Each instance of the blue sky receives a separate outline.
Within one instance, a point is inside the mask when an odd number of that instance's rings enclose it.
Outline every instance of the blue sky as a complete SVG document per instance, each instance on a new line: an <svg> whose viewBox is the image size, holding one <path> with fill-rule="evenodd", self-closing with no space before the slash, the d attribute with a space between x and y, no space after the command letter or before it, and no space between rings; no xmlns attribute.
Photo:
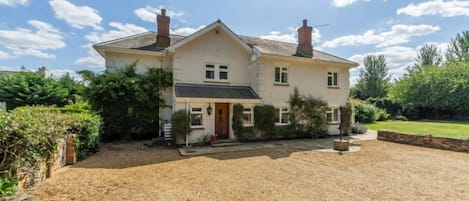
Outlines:
<svg viewBox="0 0 469 201"><path fill-rule="evenodd" d="M144 0L135 1L121 0L49 0L0 0L0 70L19 70L23 65L28 69L36 69L41 66L47 66L51 72L58 75L68 72L87 69L101 72L104 68L104 60L90 48L91 44L150 30L156 31L155 14L161 8L166 8L171 17L171 32L178 34L187 35L218 19L220 19L234 31L239 34L292 42L296 42L296 28L301 24L301 19L307 19L311 25L330 24L329 26L318 27L313 35L313 44L315 48L341 57L347 58L360 63L366 54L385 54L393 77L401 76L405 67L413 62L418 48L427 43L434 43L444 51L448 43L456 34L469 29L469 1L455 0L450 1L438 0L403 1L397 0L299 0L292 1L272 0L244 0L230 1L208 0L172 0L168 1ZM355 69L352 73L352 82L356 79L359 70Z"/></svg>

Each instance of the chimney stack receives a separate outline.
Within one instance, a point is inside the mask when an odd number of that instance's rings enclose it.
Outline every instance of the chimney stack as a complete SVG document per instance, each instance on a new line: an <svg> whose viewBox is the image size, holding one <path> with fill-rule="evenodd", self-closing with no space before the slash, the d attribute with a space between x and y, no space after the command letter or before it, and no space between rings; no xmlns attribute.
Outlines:
<svg viewBox="0 0 469 201"><path fill-rule="evenodd" d="M312 27L307 25L307 21L305 18L303 21L303 25L297 30L298 32L298 42L297 53L295 54L300 55L306 57L313 57L312 35Z"/></svg>
<svg viewBox="0 0 469 201"><path fill-rule="evenodd" d="M166 16L166 10L162 8L160 14L157 15L157 32L156 45L159 47L168 47L170 44L170 37L169 33L170 27L170 17L168 16Z"/></svg>

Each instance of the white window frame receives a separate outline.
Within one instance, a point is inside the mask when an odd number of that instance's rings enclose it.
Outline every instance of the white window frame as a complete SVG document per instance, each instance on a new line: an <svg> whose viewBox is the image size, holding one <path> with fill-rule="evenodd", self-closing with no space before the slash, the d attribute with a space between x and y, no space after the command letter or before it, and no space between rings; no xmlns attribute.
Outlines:
<svg viewBox="0 0 469 201"><path fill-rule="evenodd" d="M243 120L243 125L244 127L248 127L253 126L253 107L244 107L243 111L242 122ZM250 123L246 124L244 123L244 119L243 119L245 114L249 114L250 118ZM249 109L249 111L246 111L246 109Z"/></svg>
<svg viewBox="0 0 469 201"><path fill-rule="evenodd" d="M290 123L290 119L288 119L287 123L283 123L282 121L282 117L284 113L290 114L290 110L289 107L278 107L274 108L279 112L279 121L274 123L276 124L274 125L280 126L285 125L289 125ZM287 111L284 111L285 110Z"/></svg>
<svg viewBox="0 0 469 201"><path fill-rule="evenodd" d="M330 87L336 88L340 86L339 85L338 79L339 73L337 72L328 72L327 79L327 86ZM329 77L331 80L331 84L329 84Z"/></svg>
<svg viewBox="0 0 469 201"><path fill-rule="evenodd" d="M212 82L229 82L230 78L230 74L229 69L230 69L229 65L225 64L207 63L206 63L205 67L205 71L204 75L205 81ZM207 78L206 74L207 70L211 70L214 72L214 76L213 79ZM222 72L226 72L227 74L227 79L220 79L220 73ZM210 65L214 67L211 69L209 69L206 67ZM226 69L222 69L221 67L223 66L227 68Z"/></svg>
<svg viewBox="0 0 469 201"><path fill-rule="evenodd" d="M289 77L288 79L289 72L289 68L287 67L275 67L274 70L274 83L277 84L285 85L289 83ZM278 68L279 70L279 81L276 80L276 74ZM285 72L286 76L286 82L283 82L284 74Z"/></svg>
<svg viewBox="0 0 469 201"><path fill-rule="evenodd" d="M336 123L340 123L340 112L339 108L335 107L330 107L330 109L329 107L327 111L326 109L326 120L329 122L327 123L332 123L332 124ZM331 120L330 122L327 118L328 113L329 114L331 115ZM336 109L337 111L337 119L335 119L334 112Z"/></svg>
<svg viewBox="0 0 469 201"><path fill-rule="evenodd" d="M192 118L192 116L192 114L200 114L201 116L201 124L199 125L192 125L192 119L191 119L190 125L191 123L191 128L203 128L204 124L203 119L204 113L203 115L204 108L202 107L191 107L190 110L190 118ZM200 111L194 111L194 109L200 109Z"/></svg>

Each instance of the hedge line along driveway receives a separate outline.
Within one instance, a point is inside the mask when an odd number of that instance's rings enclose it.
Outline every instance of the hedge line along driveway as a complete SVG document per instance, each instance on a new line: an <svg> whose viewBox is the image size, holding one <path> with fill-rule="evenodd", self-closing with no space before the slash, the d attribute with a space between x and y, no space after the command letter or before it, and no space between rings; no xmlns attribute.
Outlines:
<svg viewBox="0 0 469 201"><path fill-rule="evenodd" d="M210 155L194 157L181 157L175 149L163 148L142 148L141 142L128 144L105 144L100 152L92 157L58 173L28 192L40 200L206 200L469 200L469 154L403 145L373 140L358 142L362 149L360 152L344 154L327 153L289 148L284 148Z"/></svg>

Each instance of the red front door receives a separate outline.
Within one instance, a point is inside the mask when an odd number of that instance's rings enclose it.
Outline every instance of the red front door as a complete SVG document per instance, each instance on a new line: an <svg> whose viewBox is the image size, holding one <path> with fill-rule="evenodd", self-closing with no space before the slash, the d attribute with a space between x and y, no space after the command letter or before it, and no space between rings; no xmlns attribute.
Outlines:
<svg viewBox="0 0 469 201"><path fill-rule="evenodd" d="M215 106L215 134L217 134L217 138L221 139L225 139L229 138L229 104L227 103L216 103Z"/></svg>

